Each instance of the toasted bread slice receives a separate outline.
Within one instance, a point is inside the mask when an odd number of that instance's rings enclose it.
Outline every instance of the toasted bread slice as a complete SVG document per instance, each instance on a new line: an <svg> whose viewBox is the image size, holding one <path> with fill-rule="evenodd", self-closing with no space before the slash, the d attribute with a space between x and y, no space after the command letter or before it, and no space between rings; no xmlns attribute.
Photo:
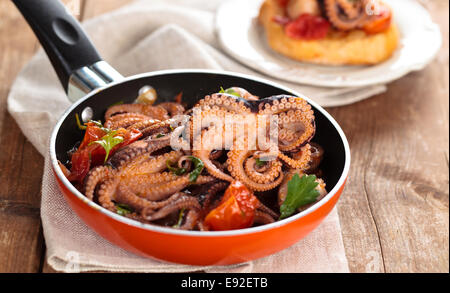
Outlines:
<svg viewBox="0 0 450 293"><path fill-rule="evenodd" d="M283 15L282 7L277 4L275 0L266 0L260 8L259 21L263 26L269 46L275 51L286 56L299 61L328 65L372 65L382 62L391 57L398 46L399 38L399 33L396 25L393 21L388 29L381 33L370 35L361 30L356 30L348 32L343 32L331 29L326 38L319 40L304 40L292 39L285 34L283 26L273 21L273 17L278 15Z"/></svg>

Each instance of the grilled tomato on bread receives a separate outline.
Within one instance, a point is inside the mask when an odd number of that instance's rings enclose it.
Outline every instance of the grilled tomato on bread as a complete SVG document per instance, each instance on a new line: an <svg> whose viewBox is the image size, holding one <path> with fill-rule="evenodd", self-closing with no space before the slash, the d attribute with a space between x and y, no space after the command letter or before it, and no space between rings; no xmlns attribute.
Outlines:
<svg viewBox="0 0 450 293"><path fill-rule="evenodd" d="M391 57L398 46L399 32L394 22L391 8L380 0L266 0L260 8L259 21L263 25L269 46L277 52L293 59L301 61L327 65L370 65L380 63Z"/></svg>

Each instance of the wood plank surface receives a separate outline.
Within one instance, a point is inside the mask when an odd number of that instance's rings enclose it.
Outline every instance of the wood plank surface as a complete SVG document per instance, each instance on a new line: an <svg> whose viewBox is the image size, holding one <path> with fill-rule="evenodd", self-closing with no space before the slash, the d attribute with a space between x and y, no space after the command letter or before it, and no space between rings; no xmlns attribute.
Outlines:
<svg viewBox="0 0 450 293"><path fill-rule="evenodd" d="M0 0L0 131L0 196L0 272L37 272L41 270L45 249L39 212L40 205L42 173L44 161L42 157L23 135L17 124L7 111L6 102L7 96L15 77L40 46L31 29L11 1ZM77 0L64 0L64 4L71 4L68 8L75 8L82 3Z"/></svg>
<svg viewBox="0 0 450 293"><path fill-rule="evenodd" d="M435 61L422 71L413 73L390 84L386 93L349 106L327 109L336 119L344 130L349 140L352 153L352 164L348 182L338 206L345 248L351 272L448 272L449 256L449 172L448 157L449 139L448 135L449 117L449 68L448 53L449 25L448 0L420 0L422 4L429 10L435 22L439 23L445 43ZM55 272L44 262L45 248L39 218L40 190L43 162L42 158L21 133L15 122L6 111L6 98L15 76L39 46L27 24L9 1L0 1L0 183L0 272ZM83 21L127 4L132 0L66 0L69 9Z"/></svg>
<svg viewBox="0 0 450 293"><path fill-rule="evenodd" d="M444 44L437 58L423 71L412 73L390 84L387 92L378 96L350 106L328 109L341 125L349 140L352 153L352 164L347 187L338 205L346 251L351 271L356 272L448 272L449 257L448 250L449 212L448 119L449 73L448 50L448 1L437 1L421 1L429 10L435 22L439 23L443 34Z"/></svg>
<svg viewBox="0 0 450 293"><path fill-rule="evenodd" d="M24 137L16 123L6 111L6 100L11 84L23 65L27 62L34 52L37 42L32 31L14 6L11 1L0 1L0 132L0 199L0 272L37 272L40 266L44 245L41 233L39 212L40 198L40 185L42 174L43 159L39 154Z"/></svg>

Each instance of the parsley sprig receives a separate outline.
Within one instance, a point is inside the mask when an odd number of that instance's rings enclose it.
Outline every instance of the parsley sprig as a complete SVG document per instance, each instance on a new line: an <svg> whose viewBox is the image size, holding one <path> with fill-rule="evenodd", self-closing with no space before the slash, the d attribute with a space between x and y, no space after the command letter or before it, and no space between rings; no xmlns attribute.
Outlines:
<svg viewBox="0 0 450 293"><path fill-rule="evenodd" d="M193 170L189 173L189 181L191 182L195 182L203 170L204 168L204 164L202 160L198 158L193 156L189 156L188 158L193 162L194 166ZM184 168L179 168L171 166L173 162L167 161L166 162L167 169L173 173L178 176L185 174L187 170Z"/></svg>
<svg viewBox="0 0 450 293"><path fill-rule="evenodd" d="M116 208L116 213L122 216L124 216L133 212L133 209L127 205L125 204L121 204L117 203L115 204Z"/></svg>
<svg viewBox="0 0 450 293"><path fill-rule="evenodd" d="M189 174L189 178L190 182L195 182L203 170L204 166L204 164L202 160L198 158L193 156L189 156L189 157L194 164L194 169Z"/></svg>
<svg viewBox="0 0 450 293"><path fill-rule="evenodd" d="M225 90L224 91L223 87L220 87L221 91L220 89L219 93L225 93L231 95L236 96L241 98L240 94L231 88L229 88Z"/></svg>
<svg viewBox="0 0 450 293"><path fill-rule="evenodd" d="M178 176L183 175L186 171L186 169L184 168L179 168L170 166L173 165L171 164L173 163L168 160L166 162L167 169L171 172Z"/></svg>
<svg viewBox="0 0 450 293"><path fill-rule="evenodd" d="M286 218L290 216L300 207L315 201L319 195L319 191L315 189L319 184L316 180L316 175L304 175L300 178L299 174L295 174L292 178L288 183L288 187L286 199L283 203L280 208L280 220Z"/></svg>
<svg viewBox="0 0 450 293"><path fill-rule="evenodd" d="M255 163L257 166L257 167L261 167L267 164L267 161L264 161L259 158L256 158Z"/></svg>
<svg viewBox="0 0 450 293"><path fill-rule="evenodd" d="M182 208L179 213L178 220L176 224L171 227L175 228L180 228L183 218L185 210L185 208Z"/></svg>
<svg viewBox="0 0 450 293"><path fill-rule="evenodd" d="M123 142L124 140L123 136L117 135L119 131L115 130L114 131L110 131L104 136L99 140L91 142L89 145L96 143L102 146L105 150L106 154L104 162L106 162L109 156L110 151L117 145Z"/></svg>

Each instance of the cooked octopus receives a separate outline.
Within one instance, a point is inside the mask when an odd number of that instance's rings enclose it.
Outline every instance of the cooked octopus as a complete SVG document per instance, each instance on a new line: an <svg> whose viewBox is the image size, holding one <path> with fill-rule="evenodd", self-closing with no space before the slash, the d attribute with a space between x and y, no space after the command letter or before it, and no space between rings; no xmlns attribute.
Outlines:
<svg viewBox="0 0 450 293"><path fill-rule="evenodd" d="M356 29L360 29L366 24L377 17L367 12L372 10L379 0L288 0L286 6L286 15L291 19L297 19L300 15L305 14L324 17L333 25L335 29L342 31L347 31Z"/></svg>
<svg viewBox="0 0 450 293"><path fill-rule="evenodd" d="M149 224L160 225L181 229L202 231L212 229L204 220L228 200L226 195L233 182L240 182L256 198L251 225L262 225L276 222L280 216L278 211L287 196L287 184L294 174L319 174L319 168L324 152L322 147L312 141L316 128L313 109L303 98L285 95L272 96L262 99L242 88L232 87L234 95L222 92L205 96L191 109L186 109L178 102L166 102L154 105L136 104L113 105L106 111L103 131L111 131L103 137L121 132L127 134L117 137L118 147L112 148L109 157L105 157L105 162L94 164L93 154L89 154L89 171L79 181L79 189L86 197L113 212ZM326 193L324 180L317 179L319 195L317 203ZM228 117L235 121L247 120L253 122L230 129ZM262 194L270 194L275 204L266 204L258 198ZM75 178L69 173L74 172L73 166L61 165L67 178ZM139 137L124 143L128 133L136 133ZM173 147L174 140L186 148ZM273 134L279 135L271 140ZM301 206L298 211L307 208Z"/></svg>

